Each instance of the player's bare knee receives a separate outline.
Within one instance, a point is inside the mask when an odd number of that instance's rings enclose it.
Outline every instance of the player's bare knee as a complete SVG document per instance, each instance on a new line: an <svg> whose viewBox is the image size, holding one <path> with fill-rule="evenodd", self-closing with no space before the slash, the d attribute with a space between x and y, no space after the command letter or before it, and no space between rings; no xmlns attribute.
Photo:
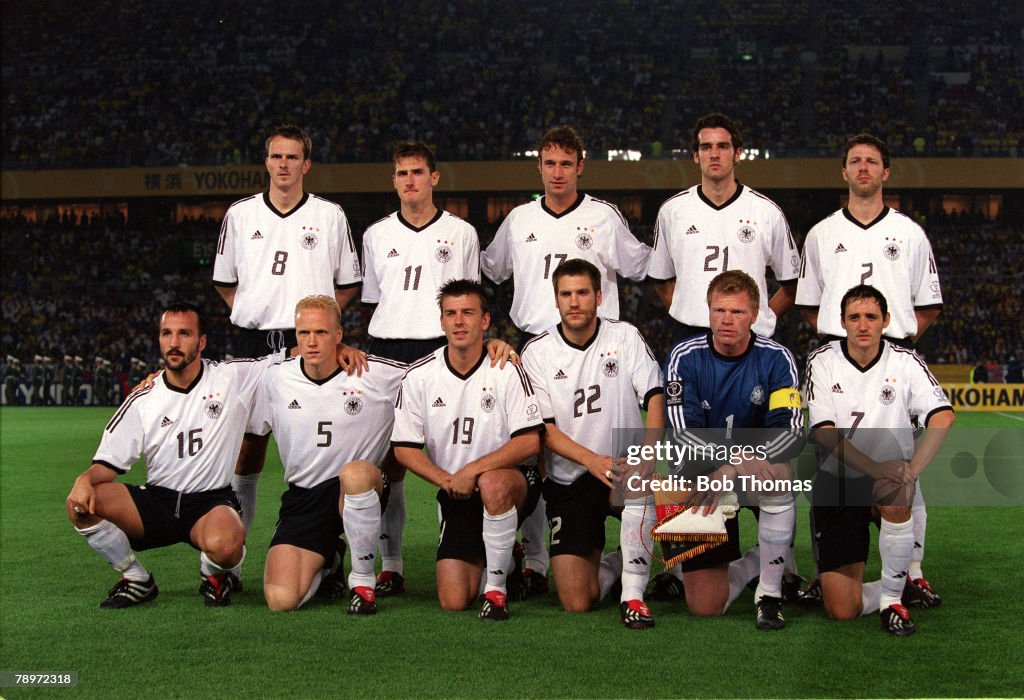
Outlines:
<svg viewBox="0 0 1024 700"><path fill-rule="evenodd" d="M462 611L467 609L472 602L472 598L467 599L467 597L459 592L453 591L438 591L438 598L441 609L445 611Z"/></svg>
<svg viewBox="0 0 1024 700"><path fill-rule="evenodd" d="M855 619L860 616L861 610L859 600L856 605L851 601L844 601L830 600L826 597L823 601L826 614L830 619L837 621L847 621Z"/></svg>
<svg viewBox="0 0 1024 700"><path fill-rule="evenodd" d="M488 472L480 476L478 483L481 499L487 511L492 514L504 513L513 508L520 499L522 494L522 489L515 478L520 475L509 470L499 470L494 472Z"/></svg>
<svg viewBox="0 0 1024 700"><path fill-rule="evenodd" d="M380 470L371 462L363 460L355 460L343 466L339 473L343 493L350 494L362 494L372 489L380 493L383 487Z"/></svg>
<svg viewBox="0 0 1024 700"><path fill-rule="evenodd" d="M264 597L269 609L273 612L285 612L297 610L302 599L294 591L282 586L264 585Z"/></svg>
<svg viewBox="0 0 1024 700"><path fill-rule="evenodd" d="M570 613L583 613L591 611L594 607L598 596L598 593L585 590L569 590L567 591L559 590L559 599L564 611Z"/></svg>
<svg viewBox="0 0 1024 700"><path fill-rule="evenodd" d="M727 596L717 597L711 598L705 598L691 601L687 598L687 606L691 615L701 617L717 617L721 615L725 612L727 601Z"/></svg>
<svg viewBox="0 0 1024 700"><path fill-rule="evenodd" d="M878 511L883 519L896 524L904 523L910 520L912 515L912 511L910 505L877 505Z"/></svg>
<svg viewBox="0 0 1024 700"><path fill-rule="evenodd" d="M225 529L212 533L205 533L201 547L211 561L224 568L230 568L235 566L242 560L244 543L244 530Z"/></svg>

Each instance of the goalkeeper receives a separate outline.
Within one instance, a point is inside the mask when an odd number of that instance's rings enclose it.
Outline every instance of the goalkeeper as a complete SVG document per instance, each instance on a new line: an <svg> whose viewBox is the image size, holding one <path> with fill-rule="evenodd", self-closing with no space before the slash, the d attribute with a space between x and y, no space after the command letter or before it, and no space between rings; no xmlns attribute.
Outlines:
<svg viewBox="0 0 1024 700"><path fill-rule="evenodd" d="M721 456L723 446L747 445L754 454L747 458L737 457L734 449L726 451L734 457L723 462L720 458L689 460L683 466L685 476L698 488L691 489L686 503L709 515L725 491L745 491L749 504L759 506L758 546L741 558L736 518L725 521L729 541L684 562L686 601L691 614L703 616L721 615L755 575L761 575L755 594L757 629L778 630L786 625L782 612L782 580L795 520L795 500L791 487L792 474L788 463L803 447L804 437L797 370L790 352L776 342L759 337L750 330L758 315L760 290L752 278L739 270L716 275L707 289L710 333L682 341L671 350L666 367L666 412L673 439L691 455ZM697 475L709 476L709 484L698 483Z"/></svg>

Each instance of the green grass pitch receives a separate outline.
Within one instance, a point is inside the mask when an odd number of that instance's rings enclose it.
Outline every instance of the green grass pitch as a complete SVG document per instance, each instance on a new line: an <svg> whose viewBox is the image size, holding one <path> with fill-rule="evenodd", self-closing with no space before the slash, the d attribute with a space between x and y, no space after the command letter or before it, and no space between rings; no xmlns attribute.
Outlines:
<svg viewBox="0 0 1024 700"><path fill-rule="evenodd" d="M480 624L475 612L441 613L435 599L433 557L437 528L432 489L412 476L407 483L409 517L405 541L408 593L402 598L381 600L377 617L354 620L340 604L313 603L294 614L270 614L261 597L262 570L284 480L273 446L260 487L260 501L244 574L246 588L226 609L206 609L197 593L199 555L186 545L145 552L139 558L157 577L161 593L155 602L130 610L104 611L97 607L117 575L82 541L65 518L63 504L73 478L87 466L112 409L4 408L0 414L0 672L78 672L78 685L72 689L0 688L0 696L89 698L188 697L824 697L1020 696L1024 690L1023 510L1015 470L1000 475L1015 498L990 499L999 506L930 506L925 572L945 602L935 610L914 612L920 633L901 640L882 633L874 616L847 623L829 623L820 611L786 607L787 629L773 633L756 632L751 593L744 593L721 619L691 619L681 604L652 603L658 627L648 632L629 632L619 624L617 606L608 603L588 615L562 613L553 597L513 605L509 624ZM987 447L970 442L985 430L1018 447L1024 438L1024 414L963 414L951 439L953 451L981 454ZM811 571L806 508L800 508L797 556L802 572ZM968 489L986 477L981 461L973 472L961 459L951 483ZM753 542L753 518L742 514L744 545ZM1020 470L1022 452L1014 450L1006 464ZM617 541L617 527L609 525L609 542ZM140 481L144 470L136 468L128 478ZM868 576L878 577L876 560Z"/></svg>

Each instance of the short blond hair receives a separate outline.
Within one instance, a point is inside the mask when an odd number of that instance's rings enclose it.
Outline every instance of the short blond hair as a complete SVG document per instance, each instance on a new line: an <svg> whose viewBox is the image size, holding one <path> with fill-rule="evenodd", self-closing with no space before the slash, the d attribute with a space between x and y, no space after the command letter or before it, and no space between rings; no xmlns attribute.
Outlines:
<svg viewBox="0 0 1024 700"><path fill-rule="evenodd" d="M336 326L341 329L341 310L335 298L321 294L306 296L297 303L295 309L295 315L297 318L301 311L308 309L319 309L327 312L331 315Z"/></svg>
<svg viewBox="0 0 1024 700"><path fill-rule="evenodd" d="M741 270L730 270L719 274L710 282L707 293L707 302L710 308L712 295L716 293L723 294L733 294L748 293L753 310L758 311L760 303L760 291L757 284L751 276Z"/></svg>

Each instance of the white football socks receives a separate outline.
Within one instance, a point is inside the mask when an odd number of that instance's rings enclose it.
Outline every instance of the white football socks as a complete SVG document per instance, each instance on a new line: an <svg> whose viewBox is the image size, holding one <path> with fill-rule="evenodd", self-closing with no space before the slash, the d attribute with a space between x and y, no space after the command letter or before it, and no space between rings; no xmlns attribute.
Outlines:
<svg viewBox="0 0 1024 700"><path fill-rule="evenodd" d="M623 566L623 554L621 550L617 549L603 554L600 562L598 571L599 601L604 599L616 581L621 578Z"/></svg>
<svg viewBox="0 0 1024 700"><path fill-rule="evenodd" d="M753 547L740 558L730 563L728 569L729 591L727 601L722 611L723 614L737 598L747 585L760 572L760 558L759 547Z"/></svg>
<svg viewBox="0 0 1024 700"><path fill-rule="evenodd" d="M233 573L240 570L246 554L246 549L243 544L242 557L235 566L226 568L219 565L212 561L205 552L201 552L200 557L200 571L205 576L222 574L228 572Z"/></svg>
<svg viewBox="0 0 1024 700"><path fill-rule="evenodd" d="M622 593L619 601L643 600L645 589L649 581L653 544L650 532L656 521L655 507L653 498L625 499L620 528L620 544L622 551Z"/></svg>
<svg viewBox="0 0 1024 700"><path fill-rule="evenodd" d="M392 481L390 485L390 492L387 506L382 515L379 539L382 564L382 570L390 571L400 574L404 573L402 556L403 534L407 516L407 511L404 485L403 481Z"/></svg>
<svg viewBox="0 0 1024 700"><path fill-rule="evenodd" d="M246 475L233 475L231 485L242 507L241 516L246 532L248 533L254 521L256 508L258 485L261 473Z"/></svg>
<svg viewBox="0 0 1024 700"><path fill-rule="evenodd" d="M347 542L351 552L351 570L347 580L350 588L361 586L373 589L375 584L375 553L380 534L381 520L380 498L374 489L361 494L345 494L343 517Z"/></svg>
<svg viewBox="0 0 1024 700"><path fill-rule="evenodd" d="M918 482L915 486L915 493L911 509L913 526L914 546L911 562L907 575L912 579L923 578L922 564L925 552L925 541L927 526L927 512L920 485Z"/></svg>
<svg viewBox="0 0 1024 700"><path fill-rule="evenodd" d="M762 499L758 524L759 560L760 579L755 594L755 602L760 600L762 596L782 598L782 584L786 558L791 556L791 545L796 516L794 500L790 498Z"/></svg>
<svg viewBox="0 0 1024 700"><path fill-rule="evenodd" d="M547 546L546 530L548 525L546 515L546 503L541 495L534 510L525 520L520 527L521 537L524 550L524 568L528 568L546 577L548 571L550 558Z"/></svg>
<svg viewBox="0 0 1024 700"><path fill-rule="evenodd" d="M148 581L150 574L138 561L133 552L127 535L119 528L108 520L100 520L98 524L77 531L86 538L87 543L109 563L127 579L142 582Z"/></svg>
<svg viewBox="0 0 1024 700"><path fill-rule="evenodd" d="M894 523L882 518L878 544L882 562L880 609L885 609L891 605L900 603L906 580L907 569L910 563L914 545L913 524L912 519L902 523Z"/></svg>
<svg viewBox="0 0 1024 700"><path fill-rule="evenodd" d="M485 549L487 576L485 592L496 591L506 594L506 579L512 565L512 552L515 542L517 526L517 511L514 507L504 513L493 515L484 510L482 532Z"/></svg>
<svg viewBox="0 0 1024 700"><path fill-rule="evenodd" d="M309 588L299 603L297 607L300 608L304 605L316 594L322 579L324 570L320 570L316 571L313 577Z"/></svg>
<svg viewBox="0 0 1024 700"><path fill-rule="evenodd" d="M867 582L862 585L862 607L861 616L879 612L880 608L880 601L882 581L875 581L873 582Z"/></svg>

